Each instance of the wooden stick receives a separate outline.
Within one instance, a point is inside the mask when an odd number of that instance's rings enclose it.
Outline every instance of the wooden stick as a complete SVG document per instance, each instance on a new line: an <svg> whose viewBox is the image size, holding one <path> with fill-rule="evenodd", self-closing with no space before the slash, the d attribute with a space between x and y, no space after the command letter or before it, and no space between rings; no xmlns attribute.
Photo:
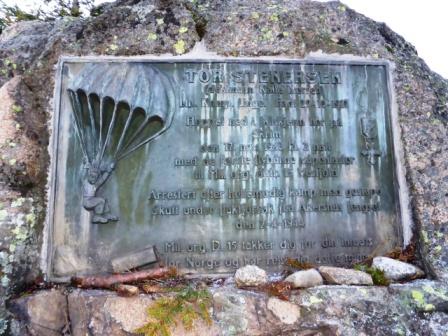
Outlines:
<svg viewBox="0 0 448 336"><path fill-rule="evenodd" d="M176 270L172 268L163 267L158 269L144 270L135 272L120 274L105 275L81 277L72 277L71 281L73 285L74 285L80 288L112 288L114 285L119 284L136 282L146 280L156 279L174 275L176 274Z"/></svg>

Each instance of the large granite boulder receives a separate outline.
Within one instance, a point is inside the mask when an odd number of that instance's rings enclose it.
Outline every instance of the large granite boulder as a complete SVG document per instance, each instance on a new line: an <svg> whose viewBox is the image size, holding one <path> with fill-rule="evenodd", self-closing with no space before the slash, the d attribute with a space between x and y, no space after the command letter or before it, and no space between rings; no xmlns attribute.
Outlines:
<svg viewBox="0 0 448 336"><path fill-rule="evenodd" d="M179 1L159 0L121 0L102 7L96 17L63 19L52 22L21 22L6 29L0 36L0 92L2 99L0 110L2 123L0 154L0 334L8 329L9 316L5 306L11 295L19 294L39 278L40 259L46 252L42 247L45 217L49 134L48 124L54 111L52 103L56 63L61 55L113 55L184 54L194 49L230 56L276 56L297 58L343 54L390 60L393 64L393 89L398 109L407 185L409 189L414 229L407 228L405 234L417 246L417 263L429 276L438 280L419 287L397 285L387 288L320 287L305 290L291 300L300 307L300 317L292 324L286 324L272 311L280 311L284 305L272 301L268 310L265 299L249 292L228 289L232 294L219 296L221 301L214 311L215 322L234 326L235 333L248 335L309 333L356 335L366 334L443 335L446 331L447 309L445 284L448 280L448 188L447 133L448 111L448 82L430 70L411 45L385 25L366 18L339 2L324 3L294 0L215 0ZM75 309L76 313L96 321L113 322L99 304L96 310ZM12 330L27 330L30 318L16 315ZM94 330L119 330L114 327L99 326ZM246 318L242 311L256 314ZM83 292L74 295L91 297ZM92 302L97 302L97 296L92 296ZM283 317L288 322L294 318Z"/></svg>

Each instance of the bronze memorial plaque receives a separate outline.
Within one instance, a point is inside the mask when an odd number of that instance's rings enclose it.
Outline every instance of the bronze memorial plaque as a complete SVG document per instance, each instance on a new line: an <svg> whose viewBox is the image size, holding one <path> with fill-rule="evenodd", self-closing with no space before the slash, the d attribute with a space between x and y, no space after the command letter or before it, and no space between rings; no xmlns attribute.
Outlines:
<svg viewBox="0 0 448 336"><path fill-rule="evenodd" d="M243 265L254 264L271 271L280 271L288 257L315 264L347 266L402 245L401 211L392 118L392 103L388 63L380 61L313 61L237 59L191 60L184 59L66 58L61 60L55 99L56 109L53 123L52 164L48 240L48 275L54 279L63 279L71 275L113 271L118 272L151 264L158 258L168 265L176 266L184 272L200 274L230 273Z"/></svg>

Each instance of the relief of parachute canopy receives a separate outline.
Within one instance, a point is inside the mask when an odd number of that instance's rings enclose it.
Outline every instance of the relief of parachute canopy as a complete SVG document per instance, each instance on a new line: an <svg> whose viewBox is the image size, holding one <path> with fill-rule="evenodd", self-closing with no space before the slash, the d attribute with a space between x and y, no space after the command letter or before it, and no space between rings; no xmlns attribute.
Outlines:
<svg viewBox="0 0 448 336"><path fill-rule="evenodd" d="M119 161L157 137L168 129L172 121L175 107L174 82L167 75L149 63L133 63L105 62L103 63L87 63L81 71L71 83L68 88L76 130L79 139L86 164L98 163L102 166Z"/></svg>
<svg viewBox="0 0 448 336"><path fill-rule="evenodd" d="M111 175L117 162L134 152L166 131L172 122L175 105L174 85L172 81L163 73L150 63L136 63L105 62L101 63L87 63L67 88L72 108L74 124L84 159L82 186L82 207L90 213L89 221L93 224L103 224L120 220L115 211L111 208L107 199L97 195L98 191Z"/></svg>

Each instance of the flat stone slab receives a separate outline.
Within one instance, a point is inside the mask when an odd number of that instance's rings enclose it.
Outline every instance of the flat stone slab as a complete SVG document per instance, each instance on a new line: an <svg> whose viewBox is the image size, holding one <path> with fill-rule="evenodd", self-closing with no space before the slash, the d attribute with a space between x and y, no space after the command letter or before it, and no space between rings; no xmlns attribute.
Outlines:
<svg viewBox="0 0 448 336"><path fill-rule="evenodd" d="M329 284L348 285L373 285L372 277L368 274L364 272L355 270L335 267L322 266L317 269L323 277Z"/></svg>
<svg viewBox="0 0 448 336"><path fill-rule="evenodd" d="M372 267L383 271L387 279L394 281L416 278L424 276L424 272L418 267L408 263L402 262L401 261L386 257L375 257L372 263Z"/></svg>
<svg viewBox="0 0 448 336"><path fill-rule="evenodd" d="M114 272L118 273L127 271L138 267L153 263L157 261L157 258L153 246L149 246L139 251L121 256L111 260L112 267Z"/></svg>

